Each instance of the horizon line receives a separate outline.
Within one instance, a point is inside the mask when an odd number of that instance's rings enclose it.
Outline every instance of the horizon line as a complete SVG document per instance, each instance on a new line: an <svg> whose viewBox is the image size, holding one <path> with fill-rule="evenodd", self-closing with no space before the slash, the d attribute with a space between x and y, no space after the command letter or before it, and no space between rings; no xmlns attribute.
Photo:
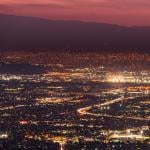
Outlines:
<svg viewBox="0 0 150 150"><path fill-rule="evenodd" d="M70 22L74 22L87 23L103 24L110 25L111 25L123 27L127 27L131 28L135 27L139 28L137 27L150 28L150 25L145 26L137 25L123 25L119 24L115 23L117 24L113 23L102 22L92 21L81 20L73 19L72 20L66 19L49 19L45 17L32 16L24 15L20 15L10 14L0 13L0 16L8 16L23 17L37 19L45 20L50 21L62 21L66 22L64 21L68 22L66 21Z"/></svg>

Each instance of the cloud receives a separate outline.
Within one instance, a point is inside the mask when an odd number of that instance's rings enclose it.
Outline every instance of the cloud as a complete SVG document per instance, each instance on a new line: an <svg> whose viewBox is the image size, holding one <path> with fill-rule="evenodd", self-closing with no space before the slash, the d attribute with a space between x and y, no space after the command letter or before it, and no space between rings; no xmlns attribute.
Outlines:
<svg viewBox="0 0 150 150"><path fill-rule="evenodd" d="M150 15L150 0L0 0L0 13L4 13L11 14L20 15L35 16L44 18L55 19L62 19L81 20L90 21L105 22L121 24L146 24L149 19Z"/></svg>
<svg viewBox="0 0 150 150"><path fill-rule="evenodd" d="M42 6L46 7L46 5L50 7L52 6L57 7L55 6L62 7L60 6L65 7L80 7L78 8L82 7L84 9L86 7L90 7L88 8L95 7L100 7L116 8L131 8L133 9L137 7L141 8L142 7L150 7L150 0L1 0L0 3L1 4L11 6L16 5L33 6Z"/></svg>

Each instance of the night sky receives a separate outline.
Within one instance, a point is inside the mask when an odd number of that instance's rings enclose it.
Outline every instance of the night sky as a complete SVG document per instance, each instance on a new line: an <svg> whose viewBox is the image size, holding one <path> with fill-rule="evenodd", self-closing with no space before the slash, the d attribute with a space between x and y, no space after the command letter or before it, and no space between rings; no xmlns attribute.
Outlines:
<svg viewBox="0 0 150 150"><path fill-rule="evenodd" d="M29 16L33 16L57 20L76 20L87 21L102 22L114 24L125 25L130 26L134 25L139 26L150 26L150 0L0 0L0 13L5 14L18 15Z"/></svg>

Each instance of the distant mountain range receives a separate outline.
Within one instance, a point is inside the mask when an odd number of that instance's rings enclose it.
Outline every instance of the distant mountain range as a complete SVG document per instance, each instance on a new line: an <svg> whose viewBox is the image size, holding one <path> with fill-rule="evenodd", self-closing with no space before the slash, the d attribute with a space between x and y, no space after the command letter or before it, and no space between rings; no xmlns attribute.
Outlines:
<svg viewBox="0 0 150 150"><path fill-rule="evenodd" d="M0 50L51 50L49 51L56 50L68 50L73 51L71 50L92 51L120 51L118 50L127 51L131 51L129 50L144 52L150 52L150 27L126 27L115 25L100 23L89 22L71 21L59 21L49 20L31 17L27 17L6 15L0 15Z"/></svg>

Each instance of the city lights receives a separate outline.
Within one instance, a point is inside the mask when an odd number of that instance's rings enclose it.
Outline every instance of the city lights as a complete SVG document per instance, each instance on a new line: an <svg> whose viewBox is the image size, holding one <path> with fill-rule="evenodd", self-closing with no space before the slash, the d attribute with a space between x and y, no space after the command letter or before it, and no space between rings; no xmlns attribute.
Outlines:
<svg viewBox="0 0 150 150"><path fill-rule="evenodd" d="M0 125L2 130L0 133L0 143L6 143L11 147L13 146L18 148L29 149L39 148L68 150L73 149L110 149L114 149L118 150L131 147L139 149L144 148L149 144L150 138L149 130L150 114L149 106L150 102L150 72L147 68L140 71L128 69L123 70L116 66L110 66L106 63L112 58L103 57L97 54L87 54L86 61L88 57L93 64L85 65L82 58L82 54L78 54L75 58L70 55L70 58L66 59L65 54L57 59L56 54L47 54L49 56L42 58L43 54L36 56L33 54L27 56L20 54L19 67L24 61L29 62L29 66L26 68L25 73L14 73L7 74L2 72L0 75L0 115L1 113ZM14 54L15 55L10 58L13 62L18 54ZM107 58L103 63L97 64L102 59ZM32 72L33 68L40 72ZM5 61L8 62L8 57L5 56ZM57 61L61 58L61 62ZM39 65L42 70L39 70ZM94 64L94 60L97 62Z"/></svg>

